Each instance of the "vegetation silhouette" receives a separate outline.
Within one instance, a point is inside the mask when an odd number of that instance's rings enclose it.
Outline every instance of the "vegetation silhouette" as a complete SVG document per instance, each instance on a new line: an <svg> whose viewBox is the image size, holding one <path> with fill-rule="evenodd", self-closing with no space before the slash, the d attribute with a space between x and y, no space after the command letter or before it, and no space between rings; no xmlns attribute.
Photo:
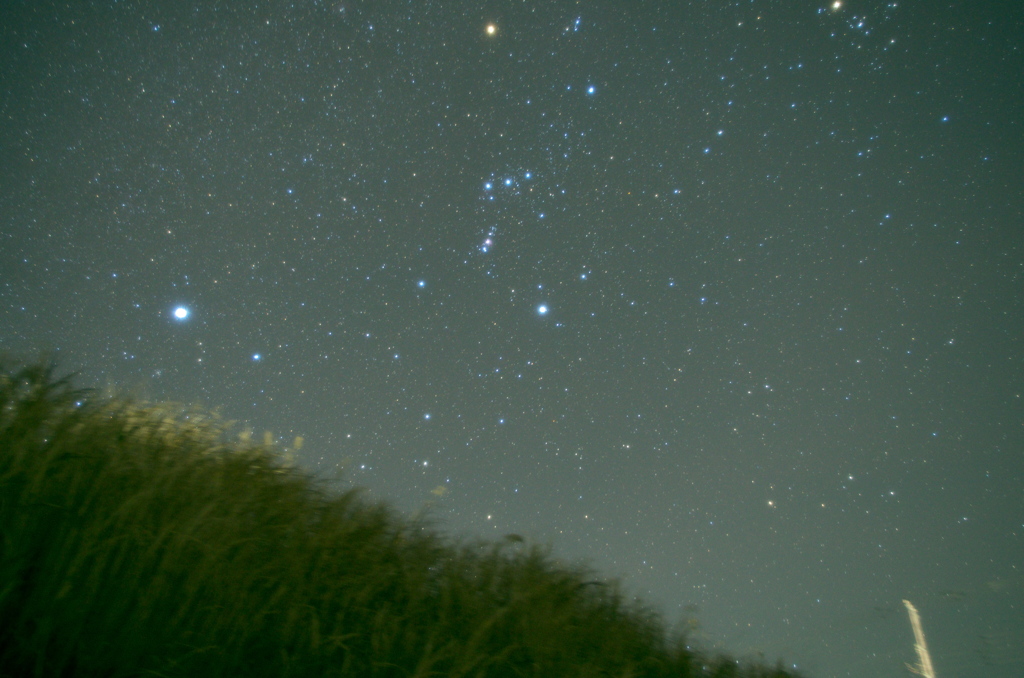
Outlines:
<svg viewBox="0 0 1024 678"><path fill-rule="evenodd" d="M336 492L283 461L280 450L229 434L229 425L207 412L166 405L149 405L77 390L47 362L16 366L0 363L0 676L73 677L341 676L423 678L430 676L582 676L782 678L796 674L755 662L741 662L688 647L684 636L670 634L655 613L625 598L615 582L598 582L590 572L557 564L544 549L525 544L514 534L499 543L450 541L381 505L369 504L354 491Z"/></svg>

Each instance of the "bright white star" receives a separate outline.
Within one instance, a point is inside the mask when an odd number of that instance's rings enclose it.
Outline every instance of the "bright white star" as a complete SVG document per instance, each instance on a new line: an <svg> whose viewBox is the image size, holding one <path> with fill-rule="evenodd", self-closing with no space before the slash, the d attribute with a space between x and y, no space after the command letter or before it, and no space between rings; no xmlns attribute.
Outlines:
<svg viewBox="0 0 1024 678"><path fill-rule="evenodd" d="M173 314L176 319L181 320L185 320L189 315L189 309L185 307L181 306L174 309Z"/></svg>

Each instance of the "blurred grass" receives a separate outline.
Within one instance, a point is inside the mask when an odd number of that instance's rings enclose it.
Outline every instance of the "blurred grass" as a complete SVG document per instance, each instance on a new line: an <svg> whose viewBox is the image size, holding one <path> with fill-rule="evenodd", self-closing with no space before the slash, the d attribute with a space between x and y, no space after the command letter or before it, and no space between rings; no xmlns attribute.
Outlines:
<svg viewBox="0 0 1024 678"><path fill-rule="evenodd" d="M453 543L382 506L366 503L354 492L330 492L308 475L286 464L278 450L228 435L227 424L202 411L140 404L76 390L46 362L27 366L0 365L0 676L72 677L355 676L422 677L431 676L675 676L775 678L792 675L781 669L704 655L687 647L685 637L669 635L658 616L624 597L614 582L595 582L593 573L557 564L546 551L512 536L498 543Z"/></svg>

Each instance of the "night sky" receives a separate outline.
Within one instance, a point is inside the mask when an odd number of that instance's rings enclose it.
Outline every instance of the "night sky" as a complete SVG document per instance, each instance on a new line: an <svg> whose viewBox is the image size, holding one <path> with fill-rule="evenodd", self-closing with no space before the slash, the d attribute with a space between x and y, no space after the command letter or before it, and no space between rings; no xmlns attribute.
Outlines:
<svg viewBox="0 0 1024 678"><path fill-rule="evenodd" d="M4 0L0 25L0 349L30 358L47 349L81 384L210 406L288 445L301 435L298 464L326 478L340 477L455 536L496 538L516 532L615 577L674 621L697 618L696 641L797 666L812 676L904 676L916 656L902 598L919 607L938 676L1024 676L1024 27L1024 6L1015 2L869 2L415 1L173 2Z"/></svg>

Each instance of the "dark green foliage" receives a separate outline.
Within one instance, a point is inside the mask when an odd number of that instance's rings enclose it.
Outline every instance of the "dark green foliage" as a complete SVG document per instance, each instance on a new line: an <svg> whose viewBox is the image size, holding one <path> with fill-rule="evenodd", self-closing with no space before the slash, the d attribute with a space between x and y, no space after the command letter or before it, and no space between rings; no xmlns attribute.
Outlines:
<svg viewBox="0 0 1024 678"><path fill-rule="evenodd" d="M595 582L587 572L556 565L544 551L513 537L499 544L451 545L418 524L348 493L329 493L306 475L288 467L274 451L245 442L229 443L224 424L206 414L97 398L74 390L43 364L14 371L0 367L0 676L249 676L397 676L734 676L782 678L787 672L697 655L679 638L669 639L656 616L625 600L615 585Z"/></svg>

